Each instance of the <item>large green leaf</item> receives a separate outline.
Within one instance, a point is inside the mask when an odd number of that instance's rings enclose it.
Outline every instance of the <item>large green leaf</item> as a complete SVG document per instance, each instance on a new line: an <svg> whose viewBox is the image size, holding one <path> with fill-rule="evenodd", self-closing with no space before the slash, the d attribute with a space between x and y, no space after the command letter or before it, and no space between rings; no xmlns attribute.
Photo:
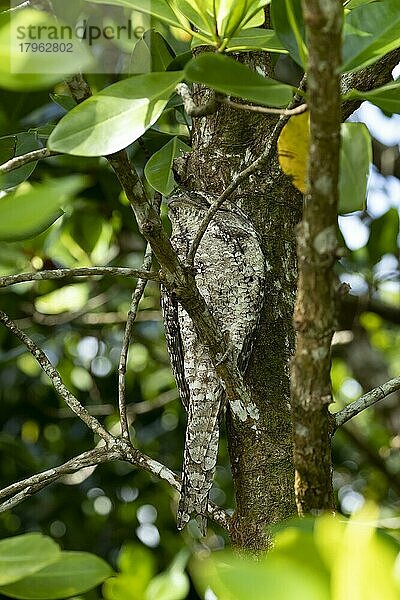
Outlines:
<svg viewBox="0 0 400 600"><path fill-rule="evenodd" d="M370 135L366 126L361 123L343 123L341 127L340 175L339 184L339 213L344 214L364 209L366 201L368 179L370 167L372 160L372 144Z"/></svg>
<svg viewBox="0 0 400 600"><path fill-rule="evenodd" d="M64 116L52 133L48 141L48 147L53 150L69 154L81 156L98 156L110 154L127 147L144 133L160 116L176 86L182 80L183 72L168 72L164 73L151 73L126 79L112 85L86 100Z"/></svg>
<svg viewBox="0 0 400 600"><path fill-rule="evenodd" d="M245 99L262 105L273 106L286 106L290 101L293 94L293 88L287 85L265 77L251 70L242 64L230 58L212 53L204 53L187 64L184 71L187 78L194 82L202 83L220 92Z"/></svg>
<svg viewBox="0 0 400 600"><path fill-rule="evenodd" d="M92 63L93 59L85 44L73 36L71 40L71 52L60 52L54 51L48 52L33 50L35 42L38 48L39 42L45 46L48 42L52 46L54 39L50 38L49 28L53 28L53 32L57 29L60 40L62 24L57 22L50 16L45 13L31 9L22 9L13 14L12 18L4 14L0 14L0 86L9 89L19 91L35 90L49 87L61 80L65 76L86 68ZM38 31L39 27L43 28L39 35Z"/></svg>
<svg viewBox="0 0 400 600"><path fill-rule="evenodd" d="M162 149L157 152L150 158L145 167L145 175L147 180L154 189L165 196L169 196L176 185L172 169L174 159L186 152L190 152L191 148L177 137L175 137L165 145Z"/></svg>
<svg viewBox="0 0 400 600"><path fill-rule="evenodd" d="M36 572L58 560L60 553L58 545L51 539L39 533L28 533L30 534L21 535L6 539L0 541L0 585L10 584Z"/></svg>
<svg viewBox="0 0 400 600"><path fill-rule="evenodd" d="M304 68L306 67L308 53L305 41L305 28L302 13L301 0L271 0L271 15L274 29L279 39L295 61Z"/></svg>
<svg viewBox="0 0 400 600"><path fill-rule="evenodd" d="M62 552L56 562L21 580L0 588L0 593L22 600L55 600L61 598L67 598L90 590L112 575L112 569L105 561L94 555L84 552Z"/></svg>
<svg viewBox="0 0 400 600"><path fill-rule="evenodd" d="M14 136L10 136L0 139L0 149L4 148L4 144L9 144L11 140L13 144L13 150L7 157L4 153L0 159L0 165L15 157L20 156L35 150L39 149L36 132L22 132ZM0 177L0 189L5 190L15 187L30 177L38 162L31 162Z"/></svg>
<svg viewBox="0 0 400 600"><path fill-rule="evenodd" d="M379 88L374 89L368 92L363 92L356 90L352 90L346 95L346 99L352 99L357 98L369 101L377 106L387 113L400 113L400 81L395 81Z"/></svg>
<svg viewBox="0 0 400 600"><path fill-rule="evenodd" d="M398 0L386 0L383 2L379 2L363 5L351 11L346 18L345 33L343 45L343 59L342 72L357 71L373 63L390 51L400 46L400 13Z"/></svg>
<svg viewBox="0 0 400 600"><path fill-rule="evenodd" d="M230 52L250 50L259 50L287 54L288 50L283 45L277 36L275 31L273 30L255 28L243 29L239 34L234 36L230 41L227 47L227 51Z"/></svg>
<svg viewBox="0 0 400 600"><path fill-rule="evenodd" d="M78 176L70 176L32 185L25 183L13 191L0 198L0 241L15 241L29 238L40 233L49 227L63 212L59 209L63 204L74 196L87 185L85 178Z"/></svg>
<svg viewBox="0 0 400 600"><path fill-rule="evenodd" d="M370 227L370 235L367 247L370 259L372 264L376 264L385 254L391 254L398 255L398 244L397 240L399 232L399 212L394 208L390 208L388 211L378 218L373 220Z"/></svg>

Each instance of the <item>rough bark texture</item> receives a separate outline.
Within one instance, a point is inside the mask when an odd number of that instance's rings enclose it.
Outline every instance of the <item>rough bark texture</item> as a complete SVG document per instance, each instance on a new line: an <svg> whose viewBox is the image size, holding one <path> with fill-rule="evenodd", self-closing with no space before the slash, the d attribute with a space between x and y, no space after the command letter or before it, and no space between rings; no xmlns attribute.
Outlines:
<svg viewBox="0 0 400 600"><path fill-rule="evenodd" d="M272 161L242 184L231 200L242 208L258 232L266 262L265 300L252 358L244 380L252 393L252 401L258 409L260 418L255 429L254 423L241 421L228 411L228 436L237 505L231 530L232 542L238 546L256 551L266 548L269 542L268 526L295 513L290 407L289 361L294 349L294 334L292 320L296 284L295 228L301 216L301 196L281 173L275 155ZM264 149L278 118L239 112L222 105L216 114L196 121L194 128L194 150L189 156L185 171L182 175L184 188L218 196L227 187L237 173L254 160ZM270 75L268 56L259 54L243 58L247 64ZM204 103L208 96L204 90L197 89L196 103Z"/></svg>
<svg viewBox="0 0 400 600"><path fill-rule="evenodd" d="M336 231L337 221L339 155L341 112L340 97L340 80L337 74L340 61L340 46L342 19L342 6L340 0L303 0L303 10L308 38L309 55L308 78L308 103L310 111L310 148L308 172L308 190L305 199L303 220L298 231L299 278L294 321L297 332L297 343L292 372L292 409L294 440L294 460L296 472L296 500L299 513L304 514L333 508L333 495L331 475L331 454L328 406L331 402L330 377L331 356L330 349L334 329L335 309L335 278L333 270L336 258L337 246Z"/></svg>

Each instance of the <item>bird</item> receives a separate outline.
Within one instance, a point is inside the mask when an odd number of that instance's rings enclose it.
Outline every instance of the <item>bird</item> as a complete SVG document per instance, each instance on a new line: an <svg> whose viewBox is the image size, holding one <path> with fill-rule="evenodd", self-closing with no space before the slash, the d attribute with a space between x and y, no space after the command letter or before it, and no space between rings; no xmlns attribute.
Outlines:
<svg viewBox="0 0 400 600"><path fill-rule="evenodd" d="M162 291L162 308L166 340L172 369L187 417L182 473L181 493L177 513L177 527L182 530L191 518L195 518L202 535L206 535L208 498L212 485L217 462L219 441L219 423L226 405L224 386L214 367L207 346L197 333L194 323L175 294L164 287ZM243 376L247 368L262 307L265 270L265 262L257 232L247 217L238 207L230 203L217 211L202 238L194 259L194 270L197 287L223 336L227 347L232 353L237 368ZM171 243L179 258L184 262L201 223L215 198L207 193L179 189L168 201L168 213L172 226Z"/></svg>

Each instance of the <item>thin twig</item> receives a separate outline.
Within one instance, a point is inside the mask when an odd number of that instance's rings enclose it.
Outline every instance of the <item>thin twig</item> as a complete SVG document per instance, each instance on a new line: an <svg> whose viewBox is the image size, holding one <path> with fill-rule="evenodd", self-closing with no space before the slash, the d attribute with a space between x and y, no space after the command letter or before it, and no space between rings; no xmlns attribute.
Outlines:
<svg viewBox="0 0 400 600"><path fill-rule="evenodd" d="M224 104L235 109L244 111L248 111L263 114L274 114L288 116L298 115L303 113L308 109L307 104L304 103L294 108L290 109L284 109L260 106L256 106L245 104L237 103L227 98L220 101Z"/></svg>
<svg viewBox="0 0 400 600"><path fill-rule="evenodd" d="M24 480L14 483L0 491L0 499L9 498L0 505L0 513L15 507L26 499L57 480L63 476L80 470L89 467L113 460L123 460L136 467L142 468L151 474L168 483L179 492L181 488L180 478L166 466L151 458L136 449L126 440L112 438L108 449L103 446L84 453L57 467L32 476ZM221 508L209 502L208 507L208 514L214 521L229 532L230 522L230 516Z"/></svg>
<svg viewBox="0 0 400 600"><path fill-rule="evenodd" d="M335 423L335 430L342 425L365 410L394 392L400 390L400 377L397 377L368 392L355 401L351 403L334 415Z"/></svg>
<svg viewBox="0 0 400 600"><path fill-rule="evenodd" d="M8 486L0 491L0 500L7 498L10 499L0 505L0 512L3 512L22 502L26 498L31 496L58 479L63 476L80 470L92 466L119 458L121 452L114 450L110 450L103 446L83 453L73 458L59 466L42 472Z"/></svg>
<svg viewBox="0 0 400 600"><path fill-rule="evenodd" d="M218 93L213 91L211 99L206 104L198 106L195 103L192 96L191 91L187 84L181 83L176 86L176 92L181 96L186 113L192 117L199 117L208 116L216 113L220 103L224 100L224 95Z"/></svg>
<svg viewBox="0 0 400 600"><path fill-rule="evenodd" d="M51 151L46 148L45 148L27 153L20 156L15 157L4 163L0 167L0 175L6 174L27 164L43 159L53 156L59 155L60 153Z"/></svg>
<svg viewBox="0 0 400 600"><path fill-rule="evenodd" d="M93 267L89 268L61 269L48 270L0 277L0 288L6 287L14 284L32 281L63 279L67 279L75 277L108 276L118 276L140 278L155 281L160 281L158 273L153 273L143 270L119 267Z"/></svg>
<svg viewBox="0 0 400 600"><path fill-rule="evenodd" d="M95 417L91 416L84 406L71 393L66 387L61 378L58 372L51 363L42 349L26 334L2 311L0 311L0 320L10 332L18 338L27 348L37 361L42 370L48 375L55 389L75 414L95 433L109 444L114 440L113 436L107 431Z"/></svg>
<svg viewBox="0 0 400 600"><path fill-rule="evenodd" d="M273 153L280 134L284 126L291 117L287 114L280 117L269 139L265 149L262 154L238 174L232 182L214 203L210 207L201 223L187 255L187 265L192 268L194 264L194 259L199 246L204 235L210 223L218 211L225 202L240 185L244 181L264 164L268 162ZM302 98L301 94L297 94L287 108L288 111L294 109ZM306 81L304 76L298 89L304 89Z"/></svg>
<svg viewBox="0 0 400 600"><path fill-rule="evenodd" d="M140 278L137 283L136 288L132 296L131 305L128 314L120 357L118 372L118 399L120 419L122 437L129 440L129 426L127 417L126 402L126 369L130 342L131 340L133 326L137 315L139 303L143 295L147 282L147 278ZM150 245L148 244L146 250L144 261L142 266L142 270L146 271L151 268L153 257Z"/></svg>

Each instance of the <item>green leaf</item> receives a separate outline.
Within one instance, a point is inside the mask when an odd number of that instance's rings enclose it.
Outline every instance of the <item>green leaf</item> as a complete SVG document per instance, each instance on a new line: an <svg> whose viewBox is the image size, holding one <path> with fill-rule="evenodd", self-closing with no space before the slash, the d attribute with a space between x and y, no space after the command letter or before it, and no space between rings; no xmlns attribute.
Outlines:
<svg viewBox="0 0 400 600"><path fill-rule="evenodd" d="M242 30L237 36L232 37L227 47L227 52L233 52L251 50L260 50L268 52L273 52L287 54L288 52L279 39L274 30L252 28Z"/></svg>
<svg viewBox="0 0 400 600"><path fill-rule="evenodd" d="M143 546L131 544L126 544L121 551L118 560L118 566L121 572L118 576L108 579L103 586L103 593L106 600L143 600L146 589L155 572L155 560L152 552Z"/></svg>
<svg viewBox="0 0 400 600"><path fill-rule="evenodd" d="M175 57L175 53L169 44L160 33L153 29L145 32L142 38L136 44L131 57L131 73L146 73L150 71L157 72L161 72L166 71L169 65Z"/></svg>
<svg viewBox="0 0 400 600"><path fill-rule="evenodd" d="M88 0L89 2L94 3L121 6L147 14L152 16L168 25L182 29L182 25L175 13L171 8L166 0Z"/></svg>
<svg viewBox="0 0 400 600"><path fill-rule="evenodd" d="M53 131L48 141L48 147L53 150L69 154L81 156L98 156L110 154L127 147L156 122L166 105L176 86L182 79L183 72L169 72L165 73L151 73L126 79L112 85L86 100L64 116Z"/></svg>
<svg viewBox="0 0 400 600"><path fill-rule="evenodd" d="M183 550L176 555L173 562L168 569L154 578L150 583L146 591L145 600L184 600L187 596L190 586L188 577L185 572L185 568L189 556L187 550Z"/></svg>
<svg viewBox="0 0 400 600"><path fill-rule="evenodd" d="M277 36L295 61L305 69L308 57L308 52L305 41L305 29L302 12L301 4L301 0L271 0L271 14L273 26Z"/></svg>
<svg viewBox="0 0 400 600"><path fill-rule="evenodd" d="M172 169L174 159L184 153L191 151L191 148L177 137L175 137L165 145L162 149L157 152L150 158L145 167L145 175L147 180L154 189L165 196L169 196L176 185Z"/></svg>
<svg viewBox="0 0 400 600"><path fill-rule="evenodd" d="M227 600L283 600L283 598L293 600L330 600L329 587L325 574L313 569L312 562L303 547L297 547L297 552L287 556L281 552L273 553L263 560L255 561L248 557L239 558L228 552L213 554L209 560L198 560L194 567L193 572L197 588L204 593L204 588L211 587L219 599Z"/></svg>
<svg viewBox="0 0 400 600"><path fill-rule="evenodd" d="M71 41L72 51L63 53L33 51L32 46L27 50L27 46L19 46L27 42L53 43L54 39L50 39L49 27L58 32L58 38L62 38L61 29L63 25L45 13L31 9L22 9L13 14L12 18L4 14L0 14L0 86L9 89L17 91L23 91L47 88L58 82L68 75L87 68L94 60L85 44L72 35ZM30 35L39 36L39 40L32 39ZM42 29L40 35L37 33L40 26Z"/></svg>
<svg viewBox="0 0 400 600"><path fill-rule="evenodd" d="M346 99L352 99L357 98L369 101L377 106L386 113L400 113L400 82L396 81L372 90L368 92L364 92L356 90L352 90L346 95Z"/></svg>
<svg viewBox="0 0 400 600"><path fill-rule="evenodd" d="M385 254L391 254L398 255L398 244L397 240L399 232L399 213L395 208L391 208L380 217L372 221L370 228L370 236L367 246L370 259L372 264L376 264Z"/></svg>
<svg viewBox="0 0 400 600"><path fill-rule="evenodd" d="M40 570L44 567L58 560L60 553L58 545L51 539L39 533L32 533L21 535L6 539L0 541L0 585L6 585L17 581Z"/></svg>
<svg viewBox="0 0 400 600"><path fill-rule="evenodd" d="M0 139L0 149L2 146L2 142L8 144L12 141L14 148L12 154L8 156L6 160L1 160L1 164L15 157L20 156L35 150L39 149L36 133L32 132L23 132L9 137ZM30 177L30 176L36 168L37 162L31 162L0 177L0 190L6 190L17 186Z"/></svg>
<svg viewBox="0 0 400 600"><path fill-rule="evenodd" d="M342 72L357 71L375 62L390 51L400 46L400 13L398 0L387 0L383 1L364 5L351 11L347 16L343 46L343 59Z"/></svg>
<svg viewBox="0 0 400 600"><path fill-rule="evenodd" d="M370 167L372 160L372 141L367 127L361 123L343 123L341 127L340 175L339 184L339 206L338 210L340 214L344 214L364 209L366 204L367 186Z"/></svg>
<svg viewBox="0 0 400 600"><path fill-rule="evenodd" d="M87 185L87 180L79 176L70 176L49 181L44 183L34 184L24 183L15 190L0 198L0 241L14 241L30 238L42 232L61 216L62 212L60 208L63 204L74 196Z"/></svg>
<svg viewBox="0 0 400 600"><path fill-rule="evenodd" d="M193 82L202 83L220 92L248 100L262 105L282 107L288 104L292 98L293 92L292 87L269 78L264 77L232 59L221 55L204 53L187 64L184 71L187 78Z"/></svg>
<svg viewBox="0 0 400 600"><path fill-rule="evenodd" d="M180 572L175 570L171 570L156 576L150 583L147 589L145 598L148 600L184 600L187 596L190 586L188 577L185 572Z"/></svg>
<svg viewBox="0 0 400 600"><path fill-rule="evenodd" d="M25 600L55 600L61 598L67 598L87 591L95 587L112 575L112 569L105 561L94 555L84 552L62 552L60 557L56 562L25 578L12 584L0 587L0 592L13 598Z"/></svg>
<svg viewBox="0 0 400 600"><path fill-rule="evenodd" d="M177 8L179 12L201 32L207 34L213 34L213 21L210 17L207 10L207 1L205 7L203 2L195 0L171 0L171 5Z"/></svg>

